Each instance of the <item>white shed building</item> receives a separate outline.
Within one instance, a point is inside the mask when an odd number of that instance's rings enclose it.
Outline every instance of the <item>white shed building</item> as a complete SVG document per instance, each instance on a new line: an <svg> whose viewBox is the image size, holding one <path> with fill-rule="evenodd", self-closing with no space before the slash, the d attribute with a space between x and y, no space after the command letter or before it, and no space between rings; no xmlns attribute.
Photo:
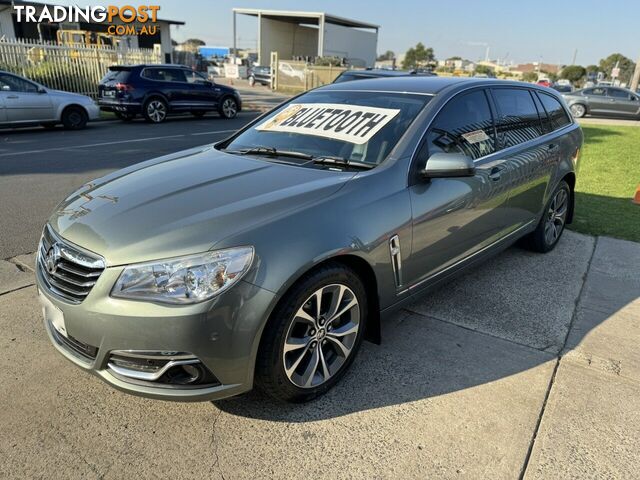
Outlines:
<svg viewBox="0 0 640 480"><path fill-rule="evenodd" d="M268 64L271 52L277 51L280 59L284 60L299 57L334 56L344 58L352 65L363 67L374 67L377 49L378 25L344 18L322 12L284 11L238 8L233 8L233 44L235 52L237 35L236 28L236 18L238 14L258 17L257 51L259 64Z"/></svg>

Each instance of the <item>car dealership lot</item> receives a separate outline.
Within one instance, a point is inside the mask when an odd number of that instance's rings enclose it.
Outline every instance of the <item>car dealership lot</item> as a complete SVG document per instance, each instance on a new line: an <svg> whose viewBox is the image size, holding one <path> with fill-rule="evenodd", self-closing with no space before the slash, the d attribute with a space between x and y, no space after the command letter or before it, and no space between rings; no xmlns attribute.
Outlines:
<svg viewBox="0 0 640 480"><path fill-rule="evenodd" d="M0 399L3 434L0 438L0 477L19 478L64 477L103 478L305 478L311 475L321 478L483 478L554 478L583 477L630 478L637 473L640 419L640 356L638 352L640 304L640 244L601 237L597 239L567 231L555 252L541 256L514 247L410 306L383 325L383 345L365 344L351 372L330 394L306 405L277 405L254 394L215 403L177 404L132 397L116 391L64 360L50 344L42 325L33 282L32 255L0 262L0 349Z"/></svg>

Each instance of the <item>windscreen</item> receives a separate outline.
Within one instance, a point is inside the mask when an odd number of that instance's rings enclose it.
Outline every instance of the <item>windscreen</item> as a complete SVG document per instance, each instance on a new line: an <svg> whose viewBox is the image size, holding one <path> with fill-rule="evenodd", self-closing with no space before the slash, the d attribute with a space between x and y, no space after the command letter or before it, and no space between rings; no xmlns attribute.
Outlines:
<svg viewBox="0 0 640 480"><path fill-rule="evenodd" d="M100 83L117 82L123 83L127 81L131 72L130 69L112 69L110 68L102 79Z"/></svg>
<svg viewBox="0 0 640 480"><path fill-rule="evenodd" d="M387 92L338 91L316 91L297 98L275 111L255 125L238 136L225 149L240 150L261 147L275 148L280 151L295 151L315 156L334 156L354 161L377 165L386 158L418 114L432 97L428 95Z"/></svg>

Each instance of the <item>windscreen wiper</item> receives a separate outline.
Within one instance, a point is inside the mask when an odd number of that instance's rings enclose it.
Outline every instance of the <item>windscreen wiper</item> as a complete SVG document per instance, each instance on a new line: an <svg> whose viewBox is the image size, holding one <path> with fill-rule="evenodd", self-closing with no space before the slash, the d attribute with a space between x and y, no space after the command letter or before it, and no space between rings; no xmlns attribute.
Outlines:
<svg viewBox="0 0 640 480"><path fill-rule="evenodd" d="M301 152L286 150L279 150L274 147L258 146L254 147L232 151L227 151L227 153L235 154L240 155L251 155L274 156L274 157L279 156L295 158L299 158L305 160L312 160L314 156Z"/></svg>
<svg viewBox="0 0 640 480"><path fill-rule="evenodd" d="M321 164L338 167L344 168L344 167L360 169L366 170L374 168L376 165L369 163L351 160L343 157L335 156L318 156L313 158L313 163L317 164Z"/></svg>

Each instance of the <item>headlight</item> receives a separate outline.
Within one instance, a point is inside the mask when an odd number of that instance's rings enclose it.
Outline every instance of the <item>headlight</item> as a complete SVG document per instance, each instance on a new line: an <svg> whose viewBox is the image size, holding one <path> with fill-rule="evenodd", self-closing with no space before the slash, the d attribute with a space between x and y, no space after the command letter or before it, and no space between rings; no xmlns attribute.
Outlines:
<svg viewBox="0 0 640 480"><path fill-rule="evenodd" d="M238 281L249 268L252 262L254 252L253 247L238 247L167 260L129 266L122 272L111 293L113 297L152 301L175 304L191 304L207 300L229 288Z"/></svg>

